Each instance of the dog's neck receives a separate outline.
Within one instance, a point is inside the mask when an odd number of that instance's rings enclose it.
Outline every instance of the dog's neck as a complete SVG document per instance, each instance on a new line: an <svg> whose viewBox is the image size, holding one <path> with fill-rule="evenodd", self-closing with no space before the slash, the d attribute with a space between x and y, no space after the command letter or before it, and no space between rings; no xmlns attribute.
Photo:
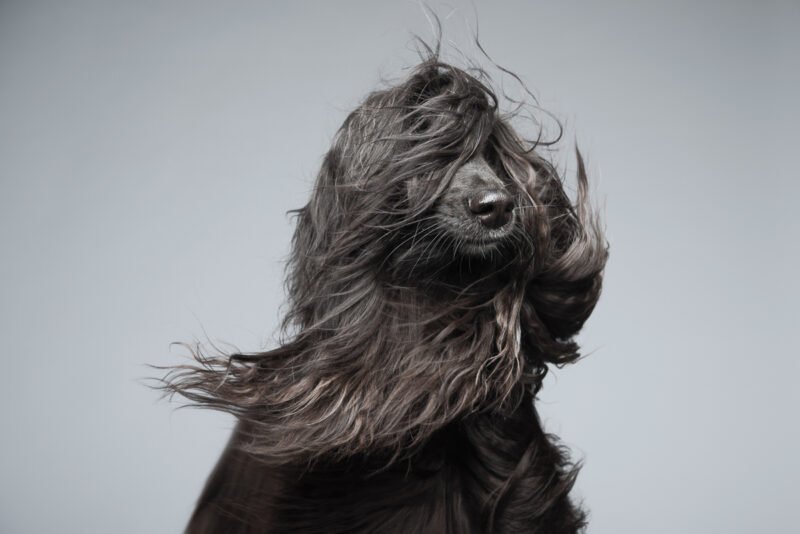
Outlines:
<svg viewBox="0 0 800 534"><path fill-rule="evenodd" d="M505 416L490 412L468 415L435 431L420 449L389 465L385 464L386 456L362 453L344 457L326 455L309 465L271 465L268 475L277 482L272 487L275 511L270 520L288 531L323 532L320 528L348 530L356 524L365 531L404 532L403 525L385 525L385 509L396 510L411 525L425 525L425 532L449 532L470 533L512 530L513 521L524 521L526 525L546 525L549 517L558 514L577 522L582 515L572 507L567 495L572 483L569 465L559 449L544 432L534 407L532 395L528 393L513 412ZM295 506L287 514L285 506L288 502ZM519 515L509 514L507 510L519 510ZM545 529L541 532L563 532Z"/></svg>

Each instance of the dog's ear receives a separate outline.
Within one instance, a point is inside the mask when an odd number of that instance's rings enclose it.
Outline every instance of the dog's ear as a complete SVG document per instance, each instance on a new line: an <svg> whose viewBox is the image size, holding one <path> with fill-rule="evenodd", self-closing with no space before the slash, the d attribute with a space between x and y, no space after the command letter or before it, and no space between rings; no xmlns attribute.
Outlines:
<svg viewBox="0 0 800 534"><path fill-rule="evenodd" d="M165 380L165 389L178 393L197 405L230 412L247 426L247 437L240 446L264 463L306 463L322 457L345 457L360 454L374 454L381 461L393 461L417 450L439 429L467 413L501 402L513 404L520 368L500 364L517 354L513 347L495 347L504 330L512 331L515 308L506 308L504 326L499 326L487 308L456 307L452 321L440 321L441 309L432 307L428 317L420 317L425 307L410 299L402 305L403 295L389 295L367 281L332 297L324 321L298 334L293 340L271 351L261 353L208 356L194 350L195 364L175 369ZM353 294L364 291L364 298L351 299ZM351 312L337 313L347 307Z"/></svg>
<svg viewBox="0 0 800 534"><path fill-rule="evenodd" d="M591 206L587 192L588 182L584 163L580 153L576 148L578 190L576 202L572 205L564 201L566 197L555 174L550 175L551 184L540 200L549 208L539 211L546 220L539 220L540 226L546 228L536 247L540 267L525 289L526 298L521 313L521 321L528 338L527 343L543 362L559 364L571 362L579 357L578 346L572 339L581 329L597 303L601 292L603 275L609 247L604 235L598 213Z"/></svg>

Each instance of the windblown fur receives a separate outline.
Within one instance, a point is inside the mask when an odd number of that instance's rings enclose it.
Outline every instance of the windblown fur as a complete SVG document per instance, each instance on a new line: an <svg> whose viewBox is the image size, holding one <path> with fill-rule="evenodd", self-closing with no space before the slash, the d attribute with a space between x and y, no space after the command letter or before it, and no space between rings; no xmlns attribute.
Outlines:
<svg viewBox="0 0 800 534"><path fill-rule="evenodd" d="M455 68L431 53L402 83L372 93L344 121L323 161L309 202L298 211L287 276L288 309L281 346L267 352L211 356L192 350L198 364L176 368L165 379L165 387L200 405L229 412L241 422L208 484L189 527L190 532L577 532L586 517L567 497L576 473L563 450L542 430L533 401L549 366L573 362L580 356L574 338L597 303L608 247L587 194L587 179L579 152L576 200L570 201L555 167L515 132L482 72ZM472 165L492 173L514 198L513 221L509 233L489 244L471 238L472 227L454 215L463 174Z"/></svg>

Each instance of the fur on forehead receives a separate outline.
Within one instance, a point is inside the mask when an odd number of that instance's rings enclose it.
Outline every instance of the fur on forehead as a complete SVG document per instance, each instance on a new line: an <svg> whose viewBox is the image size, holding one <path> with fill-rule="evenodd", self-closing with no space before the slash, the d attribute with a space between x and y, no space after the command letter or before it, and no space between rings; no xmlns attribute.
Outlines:
<svg viewBox="0 0 800 534"><path fill-rule="evenodd" d="M522 159L529 151L499 113L497 97L490 86L476 76L467 71L440 61L436 58L430 58L416 67L406 79L397 85L371 93L346 119L334 139L332 148L326 157L325 164L330 167L333 184L320 180L317 185L369 194L371 200L391 198L390 194L408 183L424 184L426 188L418 189L420 198L432 201L440 195L458 166L487 150L495 153L516 154ZM423 210L428 206L417 202L406 215L413 216L415 210Z"/></svg>

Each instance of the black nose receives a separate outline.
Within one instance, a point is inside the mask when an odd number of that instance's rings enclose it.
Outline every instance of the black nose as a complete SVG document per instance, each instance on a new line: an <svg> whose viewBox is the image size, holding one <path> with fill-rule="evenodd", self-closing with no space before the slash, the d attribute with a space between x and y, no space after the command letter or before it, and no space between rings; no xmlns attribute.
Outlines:
<svg viewBox="0 0 800 534"><path fill-rule="evenodd" d="M481 190L470 195L467 202L470 212L476 216L484 226L491 228L498 228L503 226L511 220L513 207L513 199L509 194L501 190Z"/></svg>

